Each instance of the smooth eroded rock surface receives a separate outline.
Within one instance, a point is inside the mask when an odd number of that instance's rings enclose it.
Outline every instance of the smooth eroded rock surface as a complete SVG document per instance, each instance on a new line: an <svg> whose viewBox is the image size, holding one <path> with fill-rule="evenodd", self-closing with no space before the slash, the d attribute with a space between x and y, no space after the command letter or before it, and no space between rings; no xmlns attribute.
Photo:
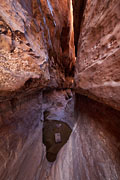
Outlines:
<svg viewBox="0 0 120 180"><path fill-rule="evenodd" d="M73 127L75 123L74 114L74 93L69 89L65 90L54 90L44 91L43 94L43 102L42 106L43 114L43 142L46 146L46 156L48 160L48 161L52 162L56 160L57 153L59 152L61 148L67 141L71 133ZM56 133L59 133L60 139L57 139L61 141L57 143L55 139Z"/></svg>
<svg viewBox="0 0 120 180"><path fill-rule="evenodd" d="M43 121L48 120L52 121L53 120L61 121L66 123L71 127L69 128L73 128L73 127L75 123L74 116L74 92L71 91L71 89L68 89L64 90L47 90L43 92L43 102L42 106L44 115L43 116Z"/></svg>
<svg viewBox="0 0 120 180"><path fill-rule="evenodd" d="M0 180L100 180L120 180L120 111L120 93L119 82L120 76L119 59L120 53L120 2L116 0L107 0L103 1L95 0L88 0L86 5L86 0L5 0L1 0L0 3ZM85 96L77 95L81 93L111 106L117 110L89 99ZM75 57L75 53L74 42L76 49L76 54L78 54L75 70L75 83L73 84Z"/></svg>
<svg viewBox="0 0 120 180"><path fill-rule="evenodd" d="M20 95L15 98L11 100L5 101L0 103L0 179L3 180L16 180L14 179L21 180L43 180L47 178L50 172L52 164L47 161L46 156L46 152L49 151L49 153L54 152L56 159L56 155L59 150L67 141L71 132L71 128L69 128L74 126L74 100L71 90L67 89L68 90L51 91L35 93L30 95ZM55 133L61 132L61 142L57 147L55 143L52 142L55 137ZM49 142L53 144L50 149L46 149L43 143ZM44 123L47 127L45 134L45 139L43 140L44 131L42 131ZM46 124L46 121L50 121L50 125ZM54 133L51 131L55 130ZM45 123L42 122L45 121Z"/></svg>
<svg viewBox="0 0 120 180"><path fill-rule="evenodd" d="M86 97L77 94L76 99L76 106L75 104L77 122L70 137L68 142L62 149L59 153L56 161L53 165L50 173L49 180L74 180L72 179L79 180L97 180L95 179L104 180L120 180L120 140L119 142L120 136L120 125L119 121L120 117L120 112L91 100Z"/></svg>
<svg viewBox="0 0 120 180"><path fill-rule="evenodd" d="M44 169L45 149L43 146L42 139L42 124L40 120L41 119L42 111L42 95L38 93L37 97L36 95L31 95L31 97L25 97L6 102L0 104L0 179L3 180L8 180L6 179L12 180L16 179L19 180L23 180L21 179L28 180L28 179L32 180L37 176L37 172L40 172L39 167L41 165Z"/></svg>
<svg viewBox="0 0 120 180"><path fill-rule="evenodd" d="M120 63L120 57L119 59L120 53L120 2L116 0L105 0L104 2L95 0L96 1L88 0L87 3L84 15L84 21L81 30L79 40L78 50L78 54L76 66L75 81L77 91L86 94L90 97L110 105L116 109L120 110L120 67L119 69Z"/></svg>

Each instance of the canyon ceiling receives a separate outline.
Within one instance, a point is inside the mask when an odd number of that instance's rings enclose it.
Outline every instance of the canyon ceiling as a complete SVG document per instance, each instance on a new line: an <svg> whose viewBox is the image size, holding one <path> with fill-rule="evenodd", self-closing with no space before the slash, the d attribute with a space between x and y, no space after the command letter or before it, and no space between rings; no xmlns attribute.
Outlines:
<svg viewBox="0 0 120 180"><path fill-rule="evenodd" d="M1 0L0 3L0 180L120 180L120 66L120 1L116 0L24 0Z"/></svg>

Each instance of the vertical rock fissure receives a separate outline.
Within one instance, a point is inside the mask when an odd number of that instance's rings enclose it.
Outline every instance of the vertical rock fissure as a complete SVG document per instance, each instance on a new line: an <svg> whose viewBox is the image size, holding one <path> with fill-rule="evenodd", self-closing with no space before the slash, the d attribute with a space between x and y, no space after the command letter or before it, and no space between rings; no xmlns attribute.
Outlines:
<svg viewBox="0 0 120 180"><path fill-rule="evenodd" d="M87 0L72 0L73 8L73 19L74 33L74 37L75 51L75 56L77 57L78 42L80 33L81 26L83 21L83 16Z"/></svg>

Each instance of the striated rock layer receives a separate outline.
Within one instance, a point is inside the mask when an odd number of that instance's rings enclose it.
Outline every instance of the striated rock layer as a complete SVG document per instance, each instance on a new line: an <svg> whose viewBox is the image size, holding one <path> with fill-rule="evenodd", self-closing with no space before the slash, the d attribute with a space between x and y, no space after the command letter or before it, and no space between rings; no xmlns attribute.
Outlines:
<svg viewBox="0 0 120 180"><path fill-rule="evenodd" d="M44 164L42 161L44 160L45 156L45 148L43 147L42 140L42 124L40 120L42 115L42 94L38 94L36 95L31 95L31 97L26 97L7 102L8 103L1 103L0 106L0 179L3 180L8 180L6 179L12 180L16 179L20 180L24 179L25 180L29 179L32 180L36 177L37 173L38 170L39 172L39 166L43 166L44 168Z"/></svg>
<svg viewBox="0 0 120 180"><path fill-rule="evenodd" d="M72 133L68 142L62 149L58 155L57 161L53 164L48 180L64 180L62 179L69 180L97 180L95 179L104 180L120 180L120 140L119 142L120 136L120 125L119 121L120 117L120 112L117 111L102 104L98 103L83 96L77 94L76 99L76 106L75 104L77 122L74 127Z"/></svg>
<svg viewBox="0 0 120 180"><path fill-rule="evenodd" d="M45 1L31 0L1 0L0 5L0 140L0 180L13 180L15 179L20 180L24 179L25 180L41 179L46 178L51 166L46 159L45 147L42 142L42 132L44 116L44 111L49 111L49 115L48 119L67 122L73 127L73 109L74 111L71 90L55 92L57 91L45 92L43 94L43 89L52 88L51 89L72 87L73 81L73 73L75 60L74 45L74 39L72 9L72 1L65 0L49 0Z"/></svg>
<svg viewBox="0 0 120 180"><path fill-rule="evenodd" d="M116 0L105 0L104 2L95 0L96 1L89 0L87 3L84 15L84 21L82 25L79 39L78 50L78 55L76 65L75 82L77 91L86 94L90 97L102 102L108 104L114 108L120 110L120 67L119 69L120 63L120 57L119 59L120 53L120 2Z"/></svg>
<svg viewBox="0 0 120 180"><path fill-rule="evenodd" d="M62 124L63 122L67 122L64 124L71 126L71 129L74 125L74 116L73 118L74 103L71 90L69 88L68 90L60 91L41 92L29 95L19 96L11 100L0 103L0 180L16 180L14 179L21 180L41 180L45 179L49 175L50 169L52 164L47 161L46 156L46 149L43 143L43 136L42 132L44 117L45 119L44 112L49 112L47 119L51 121L51 128L49 128L49 132L52 127L52 120ZM56 153L56 147L58 152L66 141L66 137L64 141L64 133L62 127L57 129L57 132L63 132L63 135L61 136L62 144L58 145L58 146L54 143L49 152ZM49 137L45 139L49 142L53 138L49 139ZM44 135L47 136L47 133ZM52 135L54 136L54 132Z"/></svg>
<svg viewBox="0 0 120 180"><path fill-rule="evenodd" d="M52 1L48 0L46 1L28 0L30 1L20 0L13 1L6 0L8 1L1 0L0 5L0 101L4 100L6 96L11 97L15 96L15 90L19 93L23 91L30 94L32 90L33 91L41 89L47 86L52 88L69 86L69 83L72 83L71 79L67 77L67 84L65 83L67 75L73 76L74 58L74 35L73 31L72 8L72 3L68 1Z"/></svg>
<svg viewBox="0 0 120 180"><path fill-rule="evenodd" d="M103 180L120 180L120 125L119 121L120 117L120 103L119 78L120 72L119 68L120 42L120 9L120 2L116 0L105 0L104 2L96 0L88 0L86 5L86 0L73 0L73 9L71 0L1 0L0 5L0 180L94 180L98 179ZM111 106L117 110L89 99L81 95L76 94L76 103L74 107L74 92L69 88L74 88L77 93L86 95L96 100ZM75 58L75 53L74 42L76 49L77 59L75 73L75 86L73 87L73 81ZM57 141L55 134L57 132ZM62 145L67 142L65 146ZM52 163L48 162L47 159Z"/></svg>

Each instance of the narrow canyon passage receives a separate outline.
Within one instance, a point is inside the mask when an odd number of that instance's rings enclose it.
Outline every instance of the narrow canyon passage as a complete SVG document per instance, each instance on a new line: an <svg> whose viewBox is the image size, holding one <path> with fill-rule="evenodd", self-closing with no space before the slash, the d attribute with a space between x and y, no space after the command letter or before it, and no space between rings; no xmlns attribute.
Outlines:
<svg viewBox="0 0 120 180"><path fill-rule="evenodd" d="M74 180L72 179L78 180L83 179L87 180L88 179L92 180L101 179L99 180L108 179L119 180L120 174L120 146L119 142L120 136L120 126L119 122L120 116L120 112L117 111L107 106L94 101L82 95L76 94L75 113L75 117L77 121L74 126L73 131L67 144L61 150L56 161L53 165L50 174L49 180L53 180L60 179L60 180L65 179Z"/></svg>
<svg viewBox="0 0 120 180"><path fill-rule="evenodd" d="M0 180L120 180L120 78L120 6L120 2L116 0L105 0L104 2L97 0L5 0L1 0L0 5Z"/></svg>
<svg viewBox="0 0 120 180"><path fill-rule="evenodd" d="M49 162L54 162L56 159L57 155L60 150L68 140L70 135L72 131L72 129L75 123L74 120L74 96L71 90L70 89L66 89L68 90L46 91L43 94L43 126L42 135L43 143L46 147L46 157Z"/></svg>

